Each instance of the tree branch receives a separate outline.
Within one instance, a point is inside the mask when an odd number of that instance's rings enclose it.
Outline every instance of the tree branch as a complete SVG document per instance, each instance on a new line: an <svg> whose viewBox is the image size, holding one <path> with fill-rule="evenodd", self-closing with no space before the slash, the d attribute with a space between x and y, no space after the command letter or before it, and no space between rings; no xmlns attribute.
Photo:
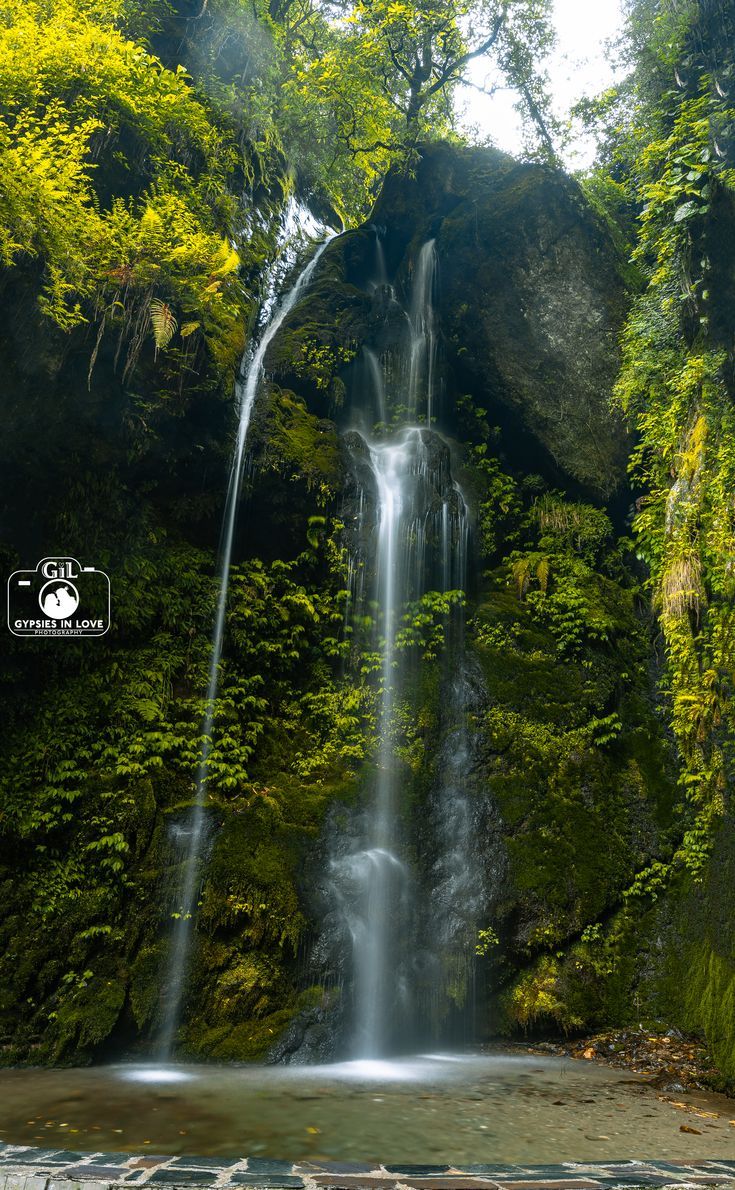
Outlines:
<svg viewBox="0 0 735 1190"><path fill-rule="evenodd" d="M503 11L497 18L491 34L481 43L473 49L455 59L444 68L437 78L425 92L426 98L429 98L443 87L454 77L471 61L485 54L494 46L497 41L505 21L505 14Z"/></svg>

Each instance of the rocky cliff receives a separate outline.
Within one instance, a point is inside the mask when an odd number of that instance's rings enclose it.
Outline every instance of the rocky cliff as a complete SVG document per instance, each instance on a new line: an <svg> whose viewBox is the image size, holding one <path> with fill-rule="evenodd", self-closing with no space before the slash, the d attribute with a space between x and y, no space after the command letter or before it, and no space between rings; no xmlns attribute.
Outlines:
<svg viewBox="0 0 735 1190"><path fill-rule="evenodd" d="M709 921L713 911L696 887L658 901L655 878L680 833L675 767L658 698L655 630L628 537L627 434L611 403L626 296L619 258L605 226L574 181L545 167L520 164L493 151L429 146L411 174L391 173L369 223L329 244L310 288L271 347L251 433L211 767L207 855L182 1046L187 1052L227 1059L337 1054L350 965L325 942L321 877L333 838L362 807L375 772L376 685L346 626L348 533L356 488L349 430L381 441L403 415L401 375L394 376L381 417L368 402L370 358L388 359L403 334L423 246L433 240L438 270L434 283L436 395L433 426L468 503L472 526L466 619L470 782L477 807L474 844L485 892L470 961L480 990L473 1030L480 1039L525 1030L572 1031L649 1016L697 1027L708 1023L683 1006L676 986L697 912ZM2 867L0 1023L4 1060L75 1061L147 1046L155 1035L167 928L167 897L186 828L212 614L215 529L233 410L228 395L215 388L161 391L150 359L120 383L112 345L103 344L88 394L83 383L93 343L30 360L20 331L4 348L18 381L18 411L3 440L12 477L27 473L32 442L44 476L26 488L29 510L10 494L10 545L92 553L112 574L115 616L109 639L79 643L60 660L52 642L13 646L3 672L8 720ZM455 728L445 715L444 608L406 622L406 647L415 659L398 747L406 805L431 808L435 778ZM467 1012L467 980L454 988L445 1023ZM40 512L53 500L51 538ZM722 884L727 860L709 878Z"/></svg>

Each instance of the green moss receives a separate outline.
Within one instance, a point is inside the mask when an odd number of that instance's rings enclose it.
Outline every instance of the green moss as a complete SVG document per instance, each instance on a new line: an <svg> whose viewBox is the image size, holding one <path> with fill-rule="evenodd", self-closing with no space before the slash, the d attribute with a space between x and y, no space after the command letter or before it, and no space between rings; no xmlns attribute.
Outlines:
<svg viewBox="0 0 735 1190"><path fill-rule="evenodd" d="M309 488L315 487L332 492L336 491L341 475L341 468L339 444L334 424L320 419L308 412L303 399L286 390L275 389L271 394L261 462L263 469L273 469L282 474L287 472L305 481Z"/></svg>
<svg viewBox="0 0 735 1190"><path fill-rule="evenodd" d="M268 942L277 946L297 943L304 921L294 884L298 845L284 826L281 806L269 802L265 793L246 816L230 816L219 832L209 866L201 913L202 922L210 927L217 922L236 929L241 939L256 943Z"/></svg>
<svg viewBox="0 0 735 1190"><path fill-rule="evenodd" d="M193 1052L217 1061L259 1061L266 1057L270 1048L276 1043L282 1033L293 1017L295 1011L286 1007L260 1020L250 1020L233 1026L228 1024L218 1027L204 1028L195 1034L195 1039L190 1045Z"/></svg>
<svg viewBox="0 0 735 1190"><path fill-rule="evenodd" d="M266 1015L253 1017L233 1026L227 1025L204 1027L192 1034L189 1044L193 1052L220 1061L236 1061L253 1062L263 1060L279 1039L285 1029L298 1014L308 1009L323 998L322 989L310 989L293 998L290 1004Z"/></svg>
<svg viewBox="0 0 735 1190"><path fill-rule="evenodd" d="M688 948L684 957L684 968L686 972L685 999L681 1019L689 1030L704 1033L716 1065L731 1086L735 1083L735 962L732 955L723 955L715 950L711 943L705 942Z"/></svg>
<svg viewBox="0 0 735 1190"><path fill-rule="evenodd" d="M658 908L650 931L659 946L650 948L656 959L648 976L642 983L642 993L652 1010L686 1030L704 1036L727 1088L735 1088L735 924L732 889L735 885L735 844L731 822L726 820L714 834L712 860L703 879L698 880L685 870L677 868L666 898Z"/></svg>
<svg viewBox="0 0 735 1190"><path fill-rule="evenodd" d="M165 948L160 940L153 944L148 944L141 947L131 967L130 974L130 1003L134 1018L140 1030L144 1030L154 1019L158 1009L160 1000L161 977L165 961Z"/></svg>
<svg viewBox="0 0 735 1190"><path fill-rule="evenodd" d="M656 845L654 823L667 822L673 793L665 773L668 762L660 728L648 708L645 728L638 718L642 709L640 697L630 708L638 680L630 658L618 657L608 645L588 644L578 657L560 658L553 629L546 628L537 608L526 605L514 593L501 590L492 593L477 613L476 648L485 674L490 706L479 722L486 759L486 775L505 821L513 884L534 920L528 923L522 943L527 949L557 943L596 919L615 902ZM617 598L618 631L628 627L627 640L635 639L637 628L625 591ZM629 673L625 684L613 680L623 670Z"/></svg>
<svg viewBox="0 0 735 1190"><path fill-rule="evenodd" d="M545 954L531 970L524 974L515 984L512 989L501 997L500 1007L505 1028L519 1027L525 1030L530 1027L551 1029L566 1032L580 1027L584 1022L583 1018L574 1013L568 1001L564 996L559 977L559 960Z"/></svg>
<svg viewBox="0 0 735 1190"><path fill-rule="evenodd" d="M609 521L598 510L550 495L535 496L524 519L518 517L514 552L490 574L474 620L473 641L485 678L489 705L478 718L484 776L502 818L509 872L491 924L501 940L487 959L492 988L489 1018L500 1031L572 1031L631 1019L639 959L636 928L655 880L641 880L635 908L626 899L642 872L665 872L677 837L675 768L653 701L647 670L648 635L636 612L634 582L615 546Z"/></svg>
<svg viewBox="0 0 735 1190"><path fill-rule="evenodd" d="M721 1076L714 1085L726 1091L735 1087L735 962L733 943L731 882L734 847L724 830L716 839L716 860L704 885L696 882L681 866L671 870L669 879L651 892L624 898L624 907L594 926L588 926L573 944L552 956L542 955L498 997L495 1006L501 1031L512 1033L516 1029L586 1030L648 1022L672 1026L704 1039Z"/></svg>
<svg viewBox="0 0 735 1190"><path fill-rule="evenodd" d="M369 295L346 280L348 269L347 257L360 233L350 233L329 246L320 262L318 274L305 296L296 306L270 350L268 360L269 367L278 378L285 380L306 397L311 409L333 414L340 404L345 389L339 375L354 357L368 332L370 308Z"/></svg>
<svg viewBox="0 0 735 1190"><path fill-rule="evenodd" d="M67 986L70 990L59 1003L59 1007L51 1017L54 1024L53 1058L56 1062L74 1056L75 1060L89 1058L99 1044L107 1038L117 1022L126 997L126 979L109 964L103 964L97 972L69 973Z"/></svg>

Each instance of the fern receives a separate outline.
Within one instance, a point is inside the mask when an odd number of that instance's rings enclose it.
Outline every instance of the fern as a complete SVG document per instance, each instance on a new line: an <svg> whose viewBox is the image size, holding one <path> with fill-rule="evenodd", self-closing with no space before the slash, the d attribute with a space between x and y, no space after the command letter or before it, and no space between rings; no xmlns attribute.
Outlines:
<svg viewBox="0 0 735 1190"><path fill-rule="evenodd" d="M236 249L230 245L229 241L225 238L220 247L215 254L213 261L212 278L225 277L237 271L240 266L240 258Z"/></svg>
<svg viewBox="0 0 735 1190"><path fill-rule="evenodd" d="M530 560L526 557L521 557L513 562L512 567L512 576L515 582L518 599L522 600L527 591L531 573L531 565Z"/></svg>
<svg viewBox="0 0 735 1190"><path fill-rule="evenodd" d="M543 594L547 594L550 571L550 561L548 557L542 557L538 563L536 570L536 575L539 581L540 587Z"/></svg>
<svg viewBox="0 0 735 1190"><path fill-rule="evenodd" d="M177 330L178 324L172 309L167 303L157 299L152 299L150 309L150 315L152 330L157 352L164 349L168 346Z"/></svg>

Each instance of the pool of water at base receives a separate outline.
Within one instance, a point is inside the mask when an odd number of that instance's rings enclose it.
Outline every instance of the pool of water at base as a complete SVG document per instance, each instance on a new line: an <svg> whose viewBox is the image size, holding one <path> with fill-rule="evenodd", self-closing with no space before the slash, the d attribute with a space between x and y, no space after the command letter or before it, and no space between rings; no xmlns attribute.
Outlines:
<svg viewBox="0 0 735 1190"><path fill-rule="evenodd" d="M695 1159L735 1157L735 1102L718 1095L655 1092L641 1076L583 1061L534 1055L501 1053L488 1055L436 1054L396 1060L312 1066L114 1065L81 1069L18 1068L0 1071L0 1141L78 1151L105 1151L233 1157L258 1156L293 1161L321 1159L381 1163L542 1163L623 1159Z"/></svg>

